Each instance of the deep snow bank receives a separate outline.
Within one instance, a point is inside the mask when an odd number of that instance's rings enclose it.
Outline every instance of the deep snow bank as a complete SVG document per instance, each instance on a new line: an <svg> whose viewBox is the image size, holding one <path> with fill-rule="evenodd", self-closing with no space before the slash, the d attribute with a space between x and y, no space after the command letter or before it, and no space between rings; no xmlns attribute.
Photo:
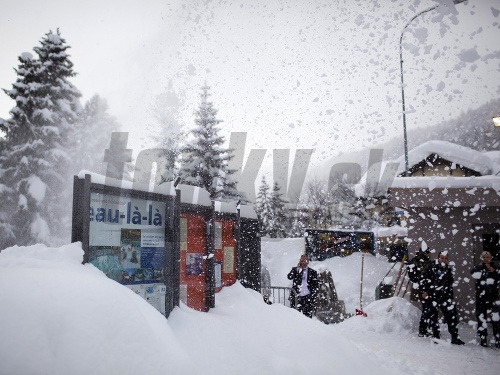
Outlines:
<svg viewBox="0 0 500 375"><path fill-rule="evenodd" d="M243 288L239 283L224 289L216 295L216 307L207 314L192 310L183 305L173 311L168 321L144 300L125 287L108 278L91 264L81 265L83 253L80 244L72 244L57 248L48 248L42 245L9 248L0 253L0 330L2 337L0 344L0 373L5 374L184 374L288 374L330 373L343 374L361 373L368 367L373 374L388 374L387 370L364 355L341 334L316 320L308 319L298 312L278 304L265 305L259 293Z"/></svg>
<svg viewBox="0 0 500 375"><path fill-rule="evenodd" d="M107 278L92 265L81 265L82 251L78 243L51 250L41 245L11 248L0 252L0 375L35 374L134 374L205 374L222 375L271 374L275 375L318 374L371 374L376 375L405 374L419 375L442 374L466 375L471 373L496 374L500 361L497 352L480 348L469 344L464 347L449 345L435 345L417 336L414 331L419 311L401 299L395 298L363 304L367 317L353 317L337 325L326 325L279 304L266 305L259 293L244 288L238 283L216 294L216 307L205 313L192 310L183 305L173 311L168 321L145 301L123 286ZM336 280L348 282L359 265L360 258L348 257L336 260ZM388 265L376 257L366 259L368 281L373 267L374 280L384 274ZM287 268L290 262L296 263L298 247L291 246L293 241L286 241L290 257L285 265L273 264L274 269ZM376 271L377 263L382 269Z"/></svg>
<svg viewBox="0 0 500 375"><path fill-rule="evenodd" d="M168 368L170 373L183 373L192 367L187 355L176 339L166 319L145 301L127 288L111 280L90 264L82 265L83 252L80 244L73 244L53 249L42 245L4 249L0 254L0 366L2 374L128 374L136 373L151 374L163 374L162 368Z"/></svg>

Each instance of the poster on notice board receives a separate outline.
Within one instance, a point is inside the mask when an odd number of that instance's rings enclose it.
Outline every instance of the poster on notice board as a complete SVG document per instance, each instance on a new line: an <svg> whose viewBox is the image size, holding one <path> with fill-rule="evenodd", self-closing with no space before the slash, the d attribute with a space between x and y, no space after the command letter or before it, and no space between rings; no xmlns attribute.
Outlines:
<svg viewBox="0 0 500 375"><path fill-rule="evenodd" d="M109 278L128 286L164 313L164 302L165 294L164 273L166 251L165 244L165 218L166 204L162 202L100 193L91 193L90 208L89 243L88 256L89 262L106 274Z"/></svg>

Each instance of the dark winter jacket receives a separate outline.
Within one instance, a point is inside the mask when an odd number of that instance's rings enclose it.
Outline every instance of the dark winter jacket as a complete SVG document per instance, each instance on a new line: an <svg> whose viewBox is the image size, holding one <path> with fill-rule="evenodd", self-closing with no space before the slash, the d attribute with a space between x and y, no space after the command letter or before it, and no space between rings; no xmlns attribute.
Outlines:
<svg viewBox="0 0 500 375"><path fill-rule="evenodd" d="M308 268L307 283L310 293L313 298L316 298L317 293L319 288L319 284L317 271L309 267ZM298 296L300 289L302 282L302 278L304 270L302 270L299 272L297 267L293 267L286 277L293 282L292 288Z"/></svg>
<svg viewBox="0 0 500 375"><path fill-rule="evenodd" d="M420 284L423 276L428 267L432 265L432 261L422 252L418 252L414 258L408 262L408 275L410 280L415 284Z"/></svg>
<svg viewBox="0 0 500 375"><path fill-rule="evenodd" d="M436 301L440 303L453 299L453 277L452 268L446 264L441 264L437 259L424 271L420 286L420 291L428 294L430 300Z"/></svg>
<svg viewBox="0 0 500 375"><path fill-rule="evenodd" d="M491 304L499 299L500 274L498 269L496 269L492 272L489 272L486 267L482 262L481 264L475 267L471 271L472 276L476 281L476 306L486 306Z"/></svg>

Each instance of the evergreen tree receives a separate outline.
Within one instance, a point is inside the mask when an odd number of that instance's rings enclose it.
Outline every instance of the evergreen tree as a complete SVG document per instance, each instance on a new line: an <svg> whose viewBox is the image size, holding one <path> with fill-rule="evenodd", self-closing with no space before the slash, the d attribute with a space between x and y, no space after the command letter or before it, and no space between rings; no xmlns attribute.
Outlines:
<svg viewBox="0 0 500 375"><path fill-rule="evenodd" d="M273 192L269 192L270 188L264 176L263 177L256 200L255 209L258 216L261 222L261 228L260 235L275 238L281 238L286 237L287 231L287 215L285 211L285 206L286 202L282 197L279 185L276 181L273 186Z"/></svg>
<svg viewBox="0 0 500 375"><path fill-rule="evenodd" d="M175 177L179 175L178 160L181 154L181 146L182 140L186 138L186 134L182 131L182 127L179 121L181 108L183 108L185 102L180 94L174 90L172 81L170 80L165 91L157 97L153 107L153 111L156 118L155 130L159 128L159 133L152 138L158 146L159 175L157 171L156 182L159 183L175 180Z"/></svg>
<svg viewBox="0 0 500 375"><path fill-rule="evenodd" d="M12 116L9 120L0 119L0 125L5 134L0 156L1 176L2 186L0 190L2 205L0 216L2 231L0 241L0 247L4 248L14 244L25 245L30 243L31 234L29 228L33 218L27 207L28 199L33 207L37 202L30 192L29 178L34 175L34 170L38 167L39 159L38 155L42 153L44 145L38 139L38 134L42 126L37 126L41 119L39 108L42 104L38 94L42 85L39 74L41 67L40 61L34 59L31 53L22 53L18 59L20 63L16 71L18 77L11 90L3 90L7 95L16 102L16 106L10 112Z"/></svg>
<svg viewBox="0 0 500 375"><path fill-rule="evenodd" d="M272 218L271 205L271 196L269 193L270 188L264 176L263 175L261 185L256 199L255 210L260 220L261 224L260 236L268 236Z"/></svg>
<svg viewBox="0 0 500 375"><path fill-rule="evenodd" d="M0 120L0 127L5 133L5 142L0 155L0 165L3 187L0 191L2 202L0 218L3 229L2 233L11 233L9 239L1 239L0 247L9 246L12 240L19 245L27 245L39 242L50 244L54 244L56 238L61 238L64 232L69 239L69 215L71 206L65 198L61 188L70 185L68 146L72 128L77 118L77 112L80 108L79 99L81 93L67 80L75 74L66 51L68 47L60 35L49 32L41 41L41 46L34 48L39 58L35 59L30 53L23 53L19 58L20 64L16 72L18 77L11 90L4 90L6 94L16 102L16 106L10 111L11 118L7 120Z"/></svg>
<svg viewBox="0 0 500 375"><path fill-rule="evenodd" d="M285 211L285 207L286 201L282 199L283 194L281 193L279 184L275 182L273 187L273 191L271 195L270 204L272 218L271 219L271 224L268 232L271 238L282 238L286 237L287 229L287 216Z"/></svg>
<svg viewBox="0 0 500 375"><path fill-rule="evenodd" d="M103 163L105 150L109 147L111 132L118 131L120 127L115 118L108 113L108 106L106 100L97 95L93 95L85 104L79 115L79 119L77 125L74 129L70 150L73 173L77 173L81 170L88 170L105 175L106 169L104 161Z"/></svg>
<svg viewBox="0 0 500 375"><path fill-rule="evenodd" d="M224 141L224 137L219 134L220 129L217 125L222 121L216 118L217 110L213 107L213 103L208 101L209 93L209 86L202 86L201 102L196 112L196 116L195 120L196 126L192 131L194 137L193 141L183 148L183 157L180 175L184 183L205 188L209 192L212 199L237 197L239 195L236 189L236 184L230 177L235 171L228 168L227 163L232 157L232 150L223 148Z"/></svg>

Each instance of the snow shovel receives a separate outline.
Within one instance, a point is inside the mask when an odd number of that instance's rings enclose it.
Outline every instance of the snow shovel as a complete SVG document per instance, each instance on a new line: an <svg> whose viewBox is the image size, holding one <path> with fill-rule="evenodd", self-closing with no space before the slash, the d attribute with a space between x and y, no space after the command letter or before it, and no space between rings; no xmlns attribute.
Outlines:
<svg viewBox="0 0 500 375"><path fill-rule="evenodd" d="M363 281L363 277L364 259L364 253L362 253L362 260L361 271L360 290L360 309L356 309L355 311L355 315L358 316L358 315L362 316L367 317L367 315L364 311L363 313L362 304L362 297Z"/></svg>

